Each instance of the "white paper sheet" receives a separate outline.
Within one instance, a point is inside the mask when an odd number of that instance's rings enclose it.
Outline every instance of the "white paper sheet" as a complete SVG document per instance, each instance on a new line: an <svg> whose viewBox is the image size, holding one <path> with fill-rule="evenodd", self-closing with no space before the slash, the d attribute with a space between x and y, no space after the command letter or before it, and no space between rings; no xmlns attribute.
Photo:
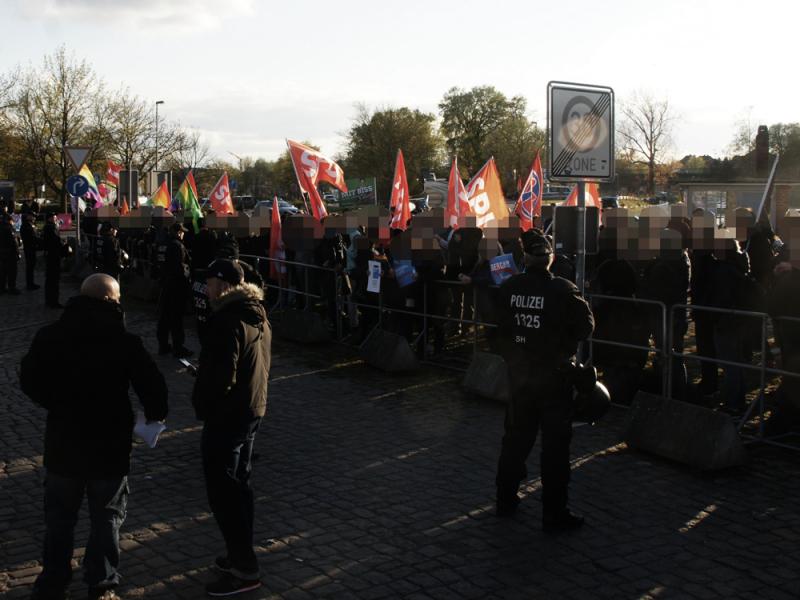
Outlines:
<svg viewBox="0 0 800 600"><path fill-rule="evenodd" d="M142 412L139 412L137 416L137 421L134 430L134 434L151 448L155 447L161 433L166 429L166 425L161 422L155 422L147 423L145 416Z"/></svg>

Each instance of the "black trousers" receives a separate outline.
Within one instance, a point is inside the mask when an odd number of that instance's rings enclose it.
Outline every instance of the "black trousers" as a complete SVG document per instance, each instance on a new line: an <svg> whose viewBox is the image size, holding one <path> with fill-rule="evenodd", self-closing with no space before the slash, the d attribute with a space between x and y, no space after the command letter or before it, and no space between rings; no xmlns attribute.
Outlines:
<svg viewBox="0 0 800 600"><path fill-rule="evenodd" d="M11 290L16 289L17 267L17 262L16 257L12 258L4 258L0 259L0 291Z"/></svg>
<svg viewBox="0 0 800 600"><path fill-rule="evenodd" d="M541 469L543 518L554 517L567 508L570 473L569 455L572 434L571 413L571 388L562 375L555 373L539 382L515 388L506 411L505 428L496 479L498 502L510 501L515 498L520 484L527 476L526 460L535 443L538 431L542 432L540 461Z"/></svg>
<svg viewBox="0 0 800 600"><path fill-rule="evenodd" d="M204 426L201 438L201 450L208 500L225 542L227 555L238 576L245 578L257 577L259 567L253 547L254 525L254 497L250 482L254 441L261 421L260 417L244 417L236 420L227 419L222 423L207 421Z"/></svg>
<svg viewBox="0 0 800 600"><path fill-rule="evenodd" d="M187 300L188 288L166 285L162 289L159 301L159 314L156 333L159 346L163 347L168 346L170 337L172 338L172 343L174 350L183 347L185 339L185 335L183 319Z"/></svg>
<svg viewBox="0 0 800 600"><path fill-rule="evenodd" d="M36 251L31 252L25 251L25 267L26 285L29 289L35 284L34 277L34 273L36 265L37 260Z"/></svg>
<svg viewBox="0 0 800 600"><path fill-rule="evenodd" d="M54 305L59 303L59 291L61 268L61 257L47 256L46 260L45 279L45 303L48 305Z"/></svg>

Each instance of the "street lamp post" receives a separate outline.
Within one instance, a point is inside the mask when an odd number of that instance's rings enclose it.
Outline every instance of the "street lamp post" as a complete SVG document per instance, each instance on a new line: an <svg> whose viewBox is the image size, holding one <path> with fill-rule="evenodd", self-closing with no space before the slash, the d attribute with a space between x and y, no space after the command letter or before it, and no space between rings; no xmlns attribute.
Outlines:
<svg viewBox="0 0 800 600"><path fill-rule="evenodd" d="M155 170L158 171L159 165L159 149L158 126L158 109L159 105L164 103L163 99L155 102Z"/></svg>

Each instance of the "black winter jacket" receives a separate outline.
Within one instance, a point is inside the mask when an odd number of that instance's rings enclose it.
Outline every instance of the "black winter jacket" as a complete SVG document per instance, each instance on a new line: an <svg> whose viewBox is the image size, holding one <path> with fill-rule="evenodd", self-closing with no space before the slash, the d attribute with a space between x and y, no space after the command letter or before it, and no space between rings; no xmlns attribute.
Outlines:
<svg viewBox="0 0 800 600"><path fill-rule="evenodd" d="M247 282L230 289L227 293L211 303L213 311L206 325L199 361L198 373L193 392L192 401L198 419L218 424L223 421L265 416L267 400L267 389L271 358L271 328L261 302L264 292L257 286Z"/></svg>
<svg viewBox="0 0 800 600"><path fill-rule="evenodd" d="M44 465L54 472L65 476L92 479L109 479L126 475L129 471L134 415L128 393L130 384L139 397L148 420L164 420L168 411L166 382L138 336L125 330L122 308L117 304L82 296L71 298L60 319L38 331L27 354L22 359L20 374L21 388L34 402L47 410Z"/></svg>

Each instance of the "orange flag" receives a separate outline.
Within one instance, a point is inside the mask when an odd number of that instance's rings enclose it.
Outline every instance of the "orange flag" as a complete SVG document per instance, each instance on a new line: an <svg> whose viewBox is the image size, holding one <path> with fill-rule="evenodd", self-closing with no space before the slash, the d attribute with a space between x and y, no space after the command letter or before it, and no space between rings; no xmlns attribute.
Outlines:
<svg viewBox="0 0 800 600"><path fill-rule="evenodd" d="M508 217L509 212L502 189L499 174L492 156L474 176L466 187L470 214L476 216L477 227L482 228L493 221L496 227L498 220Z"/></svg>
<svg viewBox="0 0 800 600"><path fill-rule="evenodd" d="M285 251L282 236L282 227L279 210L279 202L276 195L273 200L271 218L270 241L270 258L280 260L285 260ZM270 277L275 280L283 279L286 275L286 264L272 260L270 263Z"/></svg>
<svg viewBox="0 0 800 600"><path fill-rule="evenodd" d="M168 211L171 204L171 196L167 186L166 179L158 189L151 199L151 206L161 206Z"/></svg>
<svg viewBox="0 0 800 600"><path fill-rule="evenodd" d="M120 215L128 215L130 212L127 202L125 198L123 198L120 208L119 213L120 211Z"/></svg>
<svg viewBox="0 0 800 600"><path fill-rule="evenodd" d="M347 187L345 183L343 170L335 162L316 150L297 142L287 139L287 144L301 191L307 194L311 205L312 214L318 221L327 216L327 211L317 189L319 183L326 182L343 192L347 192Z"/></svg>
<svg viewBox="0 0 800 600"><path fill-rule="evenodd" d="M229 181L227 172L225 171L216 184L209 196L212 207L216 214L235 214L232 199L230 193Z"/></svg>
<svg viewBox="0 0 800 600"><path fill-rule="evenodd" d="M391 213L390 229L406 230L408 223L411 219L409 192L403 155L401 150L398 150L390 201Z"/></svg>
<svg viewBox="0 0 800 600"><path fill-rule="evenodd" d="M447 205L445 211L445 226L448 227L458 228L461 223L459 223L460 217L466 214L470 211L466 189L461 179L459 170L457 164L457 157L454 157L449 177L448 188Z"/></svg>

